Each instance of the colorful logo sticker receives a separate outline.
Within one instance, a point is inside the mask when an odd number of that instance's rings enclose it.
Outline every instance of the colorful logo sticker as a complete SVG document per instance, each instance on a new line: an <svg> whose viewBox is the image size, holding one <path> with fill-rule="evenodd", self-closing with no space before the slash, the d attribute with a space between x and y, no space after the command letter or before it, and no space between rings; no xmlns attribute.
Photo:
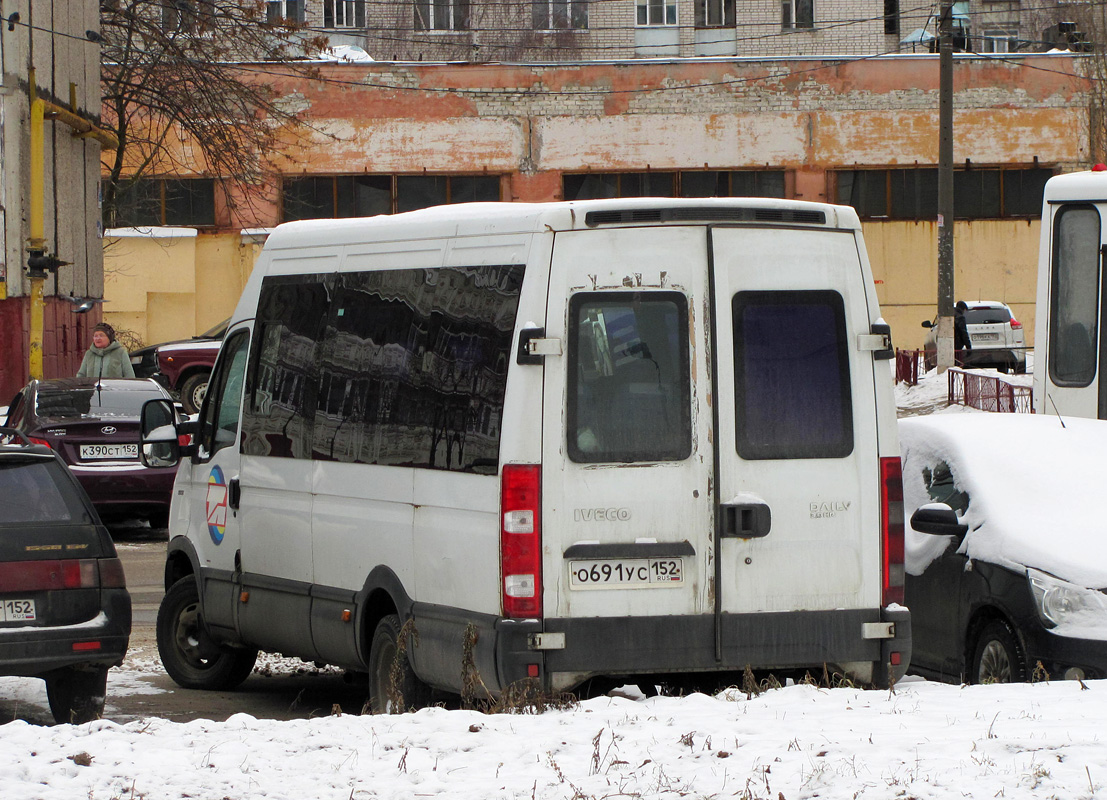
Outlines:
<svg viewBox="0 0 1107 800"><path fill-rule="evenodd" d="M218 546L224 538L227 517L228 501L228 494L227 485L221 468L217 465L212 468L209 477L206 498L206 515L208 531L213 542Z"/></svg>

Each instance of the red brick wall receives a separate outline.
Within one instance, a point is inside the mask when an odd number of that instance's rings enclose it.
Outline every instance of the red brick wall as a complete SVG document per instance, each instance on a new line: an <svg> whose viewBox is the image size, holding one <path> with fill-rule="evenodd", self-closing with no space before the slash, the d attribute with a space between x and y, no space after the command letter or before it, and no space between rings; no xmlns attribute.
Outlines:
<svg viewBox="0 0 1107 800"><path fill-rule="evenodd" d="M100 306L85 314L75 314L71 302L47 296L44 312L43 355L43 374L45 378L63 377L75 375L90 341L90 330L101 318ZM29 302L27 297L16 297L0 301L0 406L7 405L11 399L28 381L29 334L30 326Z"/></svg>

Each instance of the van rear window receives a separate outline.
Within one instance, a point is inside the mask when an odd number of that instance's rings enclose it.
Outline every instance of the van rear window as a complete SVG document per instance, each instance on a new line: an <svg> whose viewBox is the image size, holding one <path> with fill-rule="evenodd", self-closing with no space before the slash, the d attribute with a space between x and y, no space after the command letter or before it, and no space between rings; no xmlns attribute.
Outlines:
<svg viewBox="0 0 1107 800"><path fill-rule="evenodd" d="M608 292L576 294L570 301L568 423L568 450L571 460L578 463L668 461L682 460L691 454L690 379L687 298L679 292Z"/></svg>
<svg viewBox="0 0 1107 800"><path fill-rule="evenodd" d="M848 456L853 450L852 408L844 305L841 295L835 291L738 292L733 299L737 453L743 459L838 458Z"/></svg>

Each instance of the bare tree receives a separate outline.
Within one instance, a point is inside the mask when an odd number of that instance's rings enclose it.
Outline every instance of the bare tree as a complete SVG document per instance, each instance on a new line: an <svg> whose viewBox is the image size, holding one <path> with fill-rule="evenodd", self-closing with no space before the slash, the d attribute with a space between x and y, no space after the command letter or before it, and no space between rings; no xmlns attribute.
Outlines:
<svg viewBox="0 0 1107 800"><path fill-rule="evenodd" d="M304 124L297 110L283 105L268 79L267 71L312 73L312 63L306 59L326 48L327 39L313 34L302 24L281 18L267 19L267 4L259 0L101 0L103 125L118 136L119 146L105 153L104 217L111 225L128 190L145 177L201 174L213 178L225 189L235 186L235 196L248 203L264 191L272 172L267 155L275 152L279 137L301 130Z"/></svg>

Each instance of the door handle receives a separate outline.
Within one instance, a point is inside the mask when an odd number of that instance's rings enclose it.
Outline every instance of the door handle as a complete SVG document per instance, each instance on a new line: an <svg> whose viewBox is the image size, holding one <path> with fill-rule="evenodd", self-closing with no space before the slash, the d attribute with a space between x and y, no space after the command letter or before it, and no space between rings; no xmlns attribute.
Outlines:
<svg viewBox="0 0 1107 800"><path fill-rule="evenodd" d="M228 506L233 510L238 510L240 505L241 489L239 478L231 478L228 482Z"/></svg>
<svg viewBox="0 0 1107 800"><path fill-rule="evenodd" d="M729 538L758 538L766 536L771 530L771 509L763 503L721 504L722 522L721 536Z"/></svg>

